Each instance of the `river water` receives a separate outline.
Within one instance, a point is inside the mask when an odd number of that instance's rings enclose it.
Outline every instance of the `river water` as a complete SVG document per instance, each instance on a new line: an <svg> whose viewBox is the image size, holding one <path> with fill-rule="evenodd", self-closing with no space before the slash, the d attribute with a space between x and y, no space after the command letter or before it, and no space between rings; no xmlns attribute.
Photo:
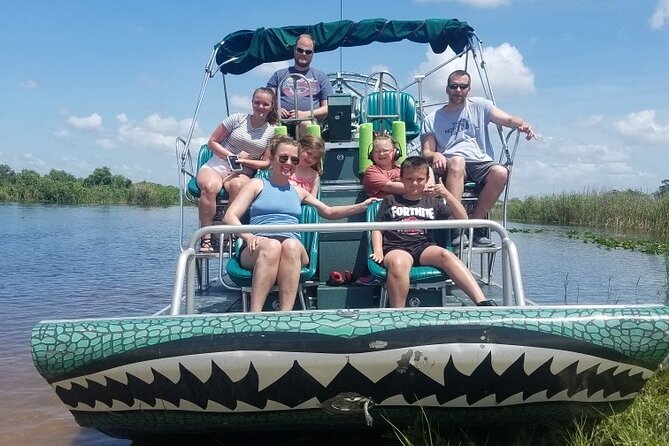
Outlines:
<svg viewBox="0 0 669 446"><path fill-rule="evenodd" d="M79 428L68 411L33 368L30 352L30 332L33 325L43 319L134 316L150 314L169 304L173 277L178 252L179 208L146 208L123 206L57 206L0 204L0 354L0 445L95 445L110 446L129 445L130 441L111 438L96 431ZM609 303L660 303L665 297L666 276L663 256L626 251L603 249L566 236L567 228L513 224L509 227L541 230L512 234L519 251L526 296L540 304ZM186 219L193 229L197 219L195 207L187 210Z"/></svg>

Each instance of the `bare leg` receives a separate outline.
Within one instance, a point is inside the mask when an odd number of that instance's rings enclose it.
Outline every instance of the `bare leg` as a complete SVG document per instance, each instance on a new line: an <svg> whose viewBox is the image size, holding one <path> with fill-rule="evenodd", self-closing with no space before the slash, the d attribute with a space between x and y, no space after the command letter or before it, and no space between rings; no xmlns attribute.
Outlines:
<svg viewBox="0 0 669 446"><path fill-rule="evenodd" d="M277 240L265 238L261 240L252 254L245 248L242 252L240 258L241 263L244 268L253 269L253 271L250 312L260 312L271 289L276 282L279 269L279 264L281 252L281 243Z"/></svg>
<svg viewBox="0 0 669 446"><path fill-rule="evenodd" d="M451 252L438 246L431 246L424 250L420 257L420 264L434 266L440 268L445 271L455 284L459 288L464 291L473 302L477 304L482 301L486 300L483 293L472 274L457 256Z"/></svg>
<svg viewBox="0 0 669 446"><path fill-rule="evenodd" d="M308 257L304 248L300 241L293 239L286 239L281 244L280 260L277 277L277 282L279 289L279 294L280 310L285 311L289 311L293 309L298 289L301 266L308 262Z"/></svg>
<svg viewBox="0 0 669 446"><path fill-rule="evenodd" d="M212 225L216 210L216 199L218 192L222 189L223 179L213 169L205 168L199 171L197 175L197 183L201 193L198 203L198 207L200 227L208 226ZM203 240L210 240L212 235L208 234L203 236ZM211 245L209 245L208 252L212 251Z"/></svg>
<svg viewBox="0 0 669 446"><path fill-rule="evenodd" d="M237 174L226 177L225 181L223 182L223 186L228 193L229 197L228 203L231 203L236 197L243 187L245 185L251 180L247 175L243 174Z"/></svg>
<svg viewBox="0 0 669 446"><path fill-rule="evenodd" d="M392 250L384 256L384 265L387 269L387 275L386 284L388 291L390 307L395 308L404 308L410 285L409 276L410 270L413 264L413 258L408 252L400 250Z"/></svg>
<svg viewBox="0 0 669 446"><path fill-rule="evenodd" d="M447 168L442 178L445 186L458 201L460 201L464 192L465 170L465 161L463 157L458 156L454 156L447 159Z"/></svg>
<svg viewBox="0 0 669 446"><path fill-rule="evenodd" d="M489 172L485 179L485 184L480 194L475 208L471 215L471 218L476 219L486 218L488 212L496 202L505 187L508 175L507 167L496 165Z"/></svg>

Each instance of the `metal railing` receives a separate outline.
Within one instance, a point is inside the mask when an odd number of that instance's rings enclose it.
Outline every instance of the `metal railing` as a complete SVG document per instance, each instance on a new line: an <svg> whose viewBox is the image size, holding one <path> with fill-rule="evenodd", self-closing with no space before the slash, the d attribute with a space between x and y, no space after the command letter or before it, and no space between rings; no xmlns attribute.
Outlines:
<svg viewBox="0 0 669 446"><path fill-rule="evenodd" d="M502 285L503 305L508 306L522 306L526 305L517 250L506 229L497 222L480 219L471 220L452 220L393 222L328 223L283 225L221 225L204 227L197 230L191 235L187 248L180 253L177 264L172 294L171 315L177 315L182 314L181 309L185 286L185 298L186 314L193 314L195 310L196 266L196 252L195 247L199 239L206 234L231 234L265 232L265 233L291 231L300 232L338 233L345 232L359 232L373 230L422 229L446 229L484 227L495 231L501 237L502 265Z"/></svg>

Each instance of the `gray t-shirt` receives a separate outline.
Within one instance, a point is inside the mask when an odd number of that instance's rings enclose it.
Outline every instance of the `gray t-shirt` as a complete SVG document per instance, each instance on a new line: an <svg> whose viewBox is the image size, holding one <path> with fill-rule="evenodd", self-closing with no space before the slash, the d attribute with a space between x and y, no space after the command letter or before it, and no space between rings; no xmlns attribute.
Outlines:
<svg viewBox="0 0 669 446"><path fill-rule="evenodd" d="M275 125L267 123L255 129L251 123L251 115L244 113L233 113L222 121L223 126L230 132L228 138L221 142L222 146L233 154L237 154L245 150L251 159L261 159L269 142L273 136Z"/></svg>
<svg viewBox="0 0 669 446"><path fill-rule="evenodd" d="M233 154L238 154L243 151L247 152L250 159L258 160L261 159L270 141L274 134L275 125L266 122L261 126L257 128L253 127L251 121L251 115L244 113L234 113L225 118L221 123L230 133L226 139L220 142L221 146L229 151ZM216 171L221 177L225 177L232 172L228 159L222 159L215 155L207 161L206 165ZM244 167L243 172L249 176L253 172L249 167Z"/></svg>
<svg viewBox="0 0 669 446"><path fill-rule="evenodd" d="M489 137L487 126L491 119L491 114L494 104L489 100L478 97L466 99L464 107L460 110L453 112L446 111L443 107L429 114L423 122L421 134L433 134L438 145L436 150L448 157L457 155L461 156L467 161L493 161L494 153Z"/></svg>
<svg viewBox="0 0 669 446"><path fill-rule="evenodd" d="M310 98L314 109L320 107L321 101L326 100L328 96L334 94L333 88L326 74L316 69L310 67L306 72L297 71L294 66L276 71L267 82L267 87L277 90L278 86L287 75L295 73L302 74L309 81L309 85L300 78L297 82L298 110L303 111L310 111ZM282 84L281 97L281 107L287 110L294 110L294 104L293 80L288 80ZM308 95L311 90L311 97Z"/></svg>

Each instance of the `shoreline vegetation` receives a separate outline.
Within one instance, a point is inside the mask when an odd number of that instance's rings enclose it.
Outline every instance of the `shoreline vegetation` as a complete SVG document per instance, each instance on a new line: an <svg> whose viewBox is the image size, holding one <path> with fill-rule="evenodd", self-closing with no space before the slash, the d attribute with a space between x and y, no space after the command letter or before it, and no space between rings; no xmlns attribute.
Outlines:
<svg viewBox="0 0 669 446"><path fill-rule="evenodd" d="M40 175L37 171L25 169L17 173L6 164L0 164L0 202L34 203L72 205L83 204L117 204L147 206L170 206L179 204L179 188L172 186L167 186L143 181L135 183L120 175L113 175L108 167L96 168L87 178L78 178L64 171L52 169L47 175Z"/></svg>
<svg viewBox="0 0 669 446"><path fill-rule="evenodd" d="M658 191L648 194L633 190L620 191L616 190L606 191L591 190L580 193L564 193L542 196L531 196L521 200L517 198L511 199L508 204L508 219L516 222L568 226L577 226L603 229L609 232L623 235L628 234L645 235L651 238L669 243L669 180L664 180ZM502 213L501 204L493 208L493 218L501 219Z"/></svg>

